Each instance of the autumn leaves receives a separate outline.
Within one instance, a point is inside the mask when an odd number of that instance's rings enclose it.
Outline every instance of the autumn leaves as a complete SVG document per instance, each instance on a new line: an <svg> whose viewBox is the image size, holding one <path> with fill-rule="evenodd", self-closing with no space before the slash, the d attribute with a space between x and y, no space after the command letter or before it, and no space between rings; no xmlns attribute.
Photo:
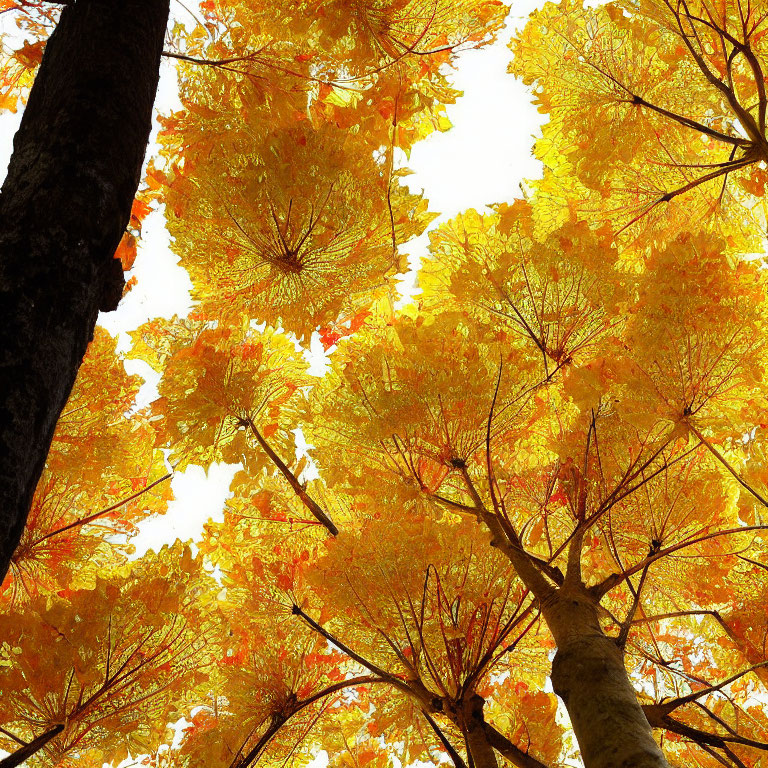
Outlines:
<svg viewBox="0 0 768 768"><path fill-rule="evenodd" d="M596 10L549 4L537 13L516 44L512 70L536 87L536 99L551 116L537 151L547 168L542 186L549 217L563 216L567 199L590 221L610 221L622 244L641 243L662 234L665 239L687 230L691 218L718 221L748 239L761 229L765 150L764 19L762 8L753 3L711 3L706 1L615 3Z"/></svg>
<svg viewBox="0 0 768 768"><path fill-rule="evenodd" d="M499 28L504 9L496 3L390 2L299 2L281 10L248 2L204 3L202 24L171 36L182 64L182 112L167 118L146 196L164 203L176 250L193 281L197 308L187 319L155 320L134 331L132 353L160 373L159 397L146 412L131 412L138 382L122 373L109 338L99 334L62 421L5 597L16 613L3 618L1 729L5 748L46 739L36 759L64 764L148 751L152 765L246 767L310 759L325 748L334 767L450 759L457 767L554 766L578 754L547 677L565 702L588 768L644 753L647 765L758 766L768 748L765 690L765 352L768 338L763 248L764 8L745 3L623 3L588 10L570 2L543 7L514 43L513 69L532 85L549 121L535 149L546 169L528 197L466 212L433 231L415 302L399 308L396 284L405 243L432 220L426 201L406 188L397 157L430 132L447 128L443 107L454 99L444 67L463 46L483 44ZM130 537L139 518L165 508L167 467L239 463L222 522L209 522L194 554L178 545L130 562ZM311 376L305 352L316 330L329 355L326 375ZM163 731L182 714L189 719L173 741ZM54 648L50 660L29 651L36 644Z"/></svg>
<svg viewBox="0 0 768 768"><path fill-rule="evenodd" d="M455 98L441 69L456 50L480 44L502 21L502 7L495 3L413 3L403 5L323 4L321 14L313 3L300 3L276 25L272 11L233 3L219 16L217 34L211 38L193 34L184 38L185 62L220 62L215 66L185 63L182 97L186 110L168 119L161 140L165 146L161 192L170 212L170 229L195 285L196 298L214 314L224 300L231 311L309 337L314 329L360 311L373 300L392 293L395 275L406 267L399 246L423 230L431 218L426 203L403 186L396 156L433 131L448 129L443 106Z"/></svg>

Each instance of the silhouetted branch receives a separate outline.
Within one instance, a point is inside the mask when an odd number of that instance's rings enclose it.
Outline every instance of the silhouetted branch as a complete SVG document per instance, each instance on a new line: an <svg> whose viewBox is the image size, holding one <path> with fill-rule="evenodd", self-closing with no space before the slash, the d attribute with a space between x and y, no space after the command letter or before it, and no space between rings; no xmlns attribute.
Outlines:
<svg viewBox="0 0 768 768"><path fill-rule="evenodd" d="M43 748L49 742L56 736L64 730L64 724L58 724L42 734L27 744L6 757L0 760L0 768L14 768L20 765Z"/></svg>

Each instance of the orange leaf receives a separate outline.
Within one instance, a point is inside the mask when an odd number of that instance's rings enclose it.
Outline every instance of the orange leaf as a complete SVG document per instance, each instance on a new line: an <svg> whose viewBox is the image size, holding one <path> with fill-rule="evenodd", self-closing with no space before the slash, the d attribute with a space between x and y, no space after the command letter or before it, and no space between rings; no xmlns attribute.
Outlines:
<svg viewBox="0 0 768 768"><path fill-rule="evenodd" d="M137 243L136 239L132 234L125 232L115 253L115 258L119 259L122 263L123 271L128 271L133 267L137 254Z"/></svg>
<svg viewBox="0 0 768 768"><path fill-rule="evenodd" d="M14 57L24 66L29 69L35 69L41 62L46 41L41 40L31 43L25 43L19 50L15 52Z"/></svg>

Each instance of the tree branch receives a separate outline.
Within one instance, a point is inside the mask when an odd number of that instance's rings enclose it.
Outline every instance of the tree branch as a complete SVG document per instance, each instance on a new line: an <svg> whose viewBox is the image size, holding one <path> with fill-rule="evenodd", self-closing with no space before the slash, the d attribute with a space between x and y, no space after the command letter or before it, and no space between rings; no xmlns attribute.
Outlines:
<svg viewBox="0 0 768 768"><path fill-rule="evenodd" d="M612 574L602 581L588 588L588 592L594 597L599 598L632 575L640 571L655 561L686 547L719 537L760 530L768 530L768 525L755 525L723 530L701 536L660 550L655 554L649 556L639 563L618 574Z"/></svg>
<svg viewBox="0 0 768 768"><path fill-rule="evenodd" d="M64 724L58 724L52 728L35 738L35 739L8 756L0 760L0 768L13 768L20 765L43 748L50 741L64 730Z"/></svg>
<svg viewBox="0 0 768 768"><path fill-rule="evenodd" d="M259 444L295 492L299 499L313 516L334 536L338 535L338 529L329 517L315 501L309 495L293 473L274 451L259 431L249 416L247 423Z"/></svg>
<svg viewBox="0 0 768 768"><path fill-rule="evenodd" d="M635 615L640 602L642 591L648 573L649 563L642 571L639 584L636 590L632 587L631 581L627 582L633 594L633 601L629 611L624 621L621 626L616 642L619 648L624 649L626 644L633 621Z"/></svg>
<svg viewBox="0 0 768 768"><path fill-rule="evenodd" d="M739 736L723 736L704 731L676 720L668 715L662 714L655 708L664 705L643 705L643 710L649 723L653 728L666 730L688 738L699 745L707 745L723 749L727 747L728 743L738 744L762 750L768 752L768 744Z"/></svg>
<svg viewBox="0 0 768 768"><path fill-rule="evenodd" d="M581 564L584 536L586 532L586 526L584 520L579 520L570 541L567 558L567 563L564 584L571 586L583 585Z"/></svg>
<svg viewBox="0 0 768 768"><path fill-rule="evenodd" d="M648 101L636 94L631 94L632 98L629 102L649 109L658 113L682 125L721 141L727 143L737 146L748 147L751 145L751 141L740 137L736 137L728 135L713 129L697 121L685 117L660 107Z"/></svg>
<svg viewBox="0 0 768 768"><path fill-rule="evenodd" d="M231 64L252 61L257 57L258 51L250 54L223 59L209 59L193 57L188 55L177 53L171 51L163 50L162 56L168 58L172 58L186 62L201 65L220 67L224 67Z"/></svg>
<svg viewBox="0 0 768 768"><path fill-rule="evenodd" d="M633 619L633 624L637 624L648 623L673 618L698 615L709 615L715 618L727 632L727 626L719 613L713 610L684 610L646 616L638 619Z"/></svg>
<svg viewBox="0 0 768 768"><path fill-rule="evenodd" d="M735 469L722 455L701 433L695 426L688 422L687 426L690 430L710 452L727 470L736 480L743 487L759 501L764 506L768 508L768 501L750 486L747 482L743 480Z"/></svg>
<svg viewBox="0 0 768 768"><path fill-rule="evenodd" d="M33 547L48 539L65 532L73 528L87 524L114 511L125 504L139 497L161 483L173 477L173 472L169 472L137 492L104 509L48 533L30 543L29 548Z"/></svg>
<svg viewBox="0 0 768 768"><path fill-rule="evenodd" d="M475 513L478 519L483 522L492 534L491 545L498 549L507 556L521 580L537 599L543 600L553 595L554 589L534 564L529 555L525 550L511 527L505 527L500 517L490 512L485 506L469 476L465 465L460 468L470 495L475 505Z"/></svg>
<svg viewBox="0 0 768 768"><path fill-rule="evenodd" d="M335 637L307 614L299 606L294 604L291 609L292 613L302 619L313 629L359 664L372 672L384 681L406 694L413 695L414 691L406 682L379 667L366 659ZM431 705L431 701L423 703Z"/></svg>
<svg viewBox="0 0 768 768"><path fill-rule="evenodd" d="M518 747L492 725L484 721L484 727L487 738L492 747L507 760L518 768L549 768L546 765Z"/></svg>
<svg viewBox="0 0 768 768"><path fill-rule="evenodd" d="M357 653L334 636L309 616L295 603L292 607L292 613L298 616L328 641L337 647L362 666L372 671L377 678L371 678L369 682L379 682L388 683L401 692L418 701L425 716L432 712L441 712L453 720L452 714L444 709L442 700L436 697L418 681L405 681L380 668ZM520 749L487 722L483 721L483 729L490 745L517 768L549 768Z"/></svg>
<svg viewBox="0 0 768 768"><path fill-rule="evenodd" d="M273 716L271 723L265 732L258 740L256 744L243 758L234 762L232 768L246 768L259 757L271 740L289 719L302 710L319 700L327 696L349 687L359 685L386 681L374 676L360 676L338 682L303 700L294 702L288 706L286 711Z"/></svg>
<svg viewBox="0 0 768 768"><path fill-rule="evenodd" d="M438 738L454 764L455 768L467 768L465 761L461 757L432 717L426 709L422 708L422 714Z"/></svg>
<svg viewBox="0 0 768 768"><path fill-rule="evenodd" d="M658 707L665 715L684 705L709 694L718 691L744 676L760 668L768 666L768 660L752 666L735 674L719 683L691 693L685 696L674 699L670 701L652 705L649 707Z"/></svg>

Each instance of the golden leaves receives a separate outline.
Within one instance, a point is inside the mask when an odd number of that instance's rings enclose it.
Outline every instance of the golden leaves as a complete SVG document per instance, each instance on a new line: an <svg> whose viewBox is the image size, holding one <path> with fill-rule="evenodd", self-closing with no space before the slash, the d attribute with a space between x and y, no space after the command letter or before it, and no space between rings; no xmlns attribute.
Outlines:
<svg viewBox="0 0 768 768"><path fill-rule="evenodd" d="M457 475L459 466L484 457L489 414L500 369L502 374L495 415L491 428L493 436L521 427L528 402L526 393L537 381L530 378L531 365L519 351L474 336L475 328L459 313L446 312L433 315L425 313L412 318L404 314L387 326L366 326L366 332L343 343L333 357L333 370L314 393L313 411L318 415L307 436L317 447L316 454L328 481L344 487L370 488L371 481L382 476L397 494L417 495L420 490L435 492L450 475Z"/></svg>
<svg viewBox="0 0 768 768"><path fill-rule="evenodd" d="M475 554L487 548L487 535L469 520L454 525L417 517L397 520L397 536L388 532L395 521L384 510L353 534L340 533L311 574L317 594L332 620L328 625L360 654L389 671L423 683L437 696L458 697L465 686L479 687L495 667L503 647L511 642L526 622L513 620L525 601L523 590L516 582L506 559L487 553L480 559ZM415 551L410 543L417 539L424 544Z"/></svg>
<svg viewBox="0 0 768 768"><path fill-rule="evenodd" d="M643 249L662 239L677 236L692 218L725 224L740 241L737 247L747 250L755 228L765 219L761 203L743 194L763 195L758 169L765 159L765 99L763 65L763 14L737 0L719 6L706 2L677 5L652 0L639 3L616 3L588 10L575 3L547 4L514 44L516 55L513 70L535 85L542 110L552 115L536 151L550 169L541 188L558 206L569 205L587 220L607 222L623 244Z"/></svg>
<svg viewBox="0 0 768 768"><path fill-rule="evenodd" d="M184 213L184 221L171 227L185 266L190 270L197 297L206 305L224 296L233 311L240 311L245 317L276 324L307 338L316 327L335 320L345 311L357 309L383 289L392 290L392 277L403 267L396 247L421 231L429 220L424 204L401 187L386 156L377 162L361 134L329 125L313 127L306 119L292 120L259 135L246 126L233 156L215 149L189 169L185 164L183 184L181 179L170 186L169 203ZM232 131L227 129L228 143L234 142ZM198 225L189 229L190 216Z"/></svg>
<svg viewBox="0 0 768 768"><path fill-rule="evenodd" d="M658 407L660 414L666 402L668 418L675 422L690 418L698 424L719 431L724 429L734 438L754 425L754 407L762 400L761 384L764 379L763 351L766 340L765 315L766 284L762 272L754 262L732 261L725 257L726 244L718 237L699 235L680 238L665 248L654 252L638 285L637 303L632 311L626 338L630 358L639 366L638 384L655 390L660 401Z"/></svg>
<svg viewBox="0 0 768 768"><path fill-rule="evenodd" d="M38 598L1 616L0 676L4 693L0 714L4 729L29 740L60 724L63 731L45 747L44 755L62 765L74 764L82 751L103 759L109 754L117 758L149 749L164 736L167 722L176 714L184 692L194 685L205 662L205 633L190 599L200 570L188 551L178 546L155 557L99 577L92 589L65 590L56 596Z"/></svg>
<svg viewBox="0 0 768 768"><path fill-rule="evenodd" d="M513 742L546 764L550 764L560 758L563 748L563 729L556 721L557 703L555 695L533 688L523 681L519 681L513 684L500 685L494 691L493 703L489 713L489 719L493 725L504 733L509 734Z"/></svg>
<svg viewBox="0 0 768 768"><path fill-rule="evenodd" d="M360 310L382 292L393 291L393 276L405 266L397 247L423 230L430 218L425 203L402 187L395 165L395 148L408 152L413 142L448 124L442 109L455 97L441 69L456 48L483 45L500 25L504 10L498 2L412 1L408 2L300 3L281 10L279 35L270 11L234 2L218 9L220 27L202 59L184 54L180 58L205 66L187 66L182 91L186 111L168 119L162 173L168 207L174 217L184 216L184 224L170 223L183 264L191 272L197 299L208 305L222 296L247 318L281 326L307 339L313 330ZM251 52L232 55L231 47L245 47ZM199 46L205 35L187 41Z"/></svg>
<svg viewBox="0 0 768 768"><path fill-rule="evenodd" d="M168 361L160 388L161 398L152 406L158 420L159 439L171 445L173 458L184 467L191 462L209 464L214 461L244 462L254 470L264 461L263 454L248 448L254 426L270 438L276 434L280 445L293 443L285 431L295 427L290 418L291 410L301 398L300 388L307 384L306 371L307 365L288 338L270 329L260 333L248 327L237 329L224 326L201 330L189 346L177 348Z"/></svg>
<svg viewBox="0 0 768 768"><path fill-rule="evenodd" d="M614 268L611 279L604 278L615 262L615 249L583 223L565 224L543 237L537 236L533 208L530 203L519 200L510 205L501 204L493 215L483 217L470 210L435 231L431 237L431 259L424 264L419 279L427 301L443 302L449 299L470 310L485 327L497 328L520 337L520 345L542 361L544 376L589 354L609 337L617 335L621 325L620 313L628 300L629 276Z"/></svg>

